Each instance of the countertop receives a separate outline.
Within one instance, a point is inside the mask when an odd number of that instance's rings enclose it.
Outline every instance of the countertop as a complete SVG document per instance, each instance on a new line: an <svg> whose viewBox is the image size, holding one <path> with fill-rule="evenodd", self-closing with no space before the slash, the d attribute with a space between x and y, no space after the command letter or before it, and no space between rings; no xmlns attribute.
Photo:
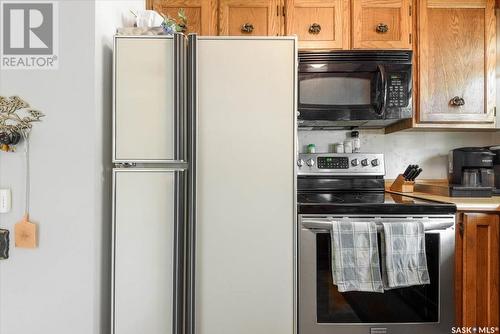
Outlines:
<svg viewBox="0 0 500 334"><path fill-rule="evenodd" d="M428 193L420 192L417 191L412 193L402 193L390 191L389 188L392 182L386 182L386 191L390 193L394 193L416 198L430 200L445 203L451 203L456 205L458 211L475 211L500 212L500 196L495 196L487 198L471 197L451 197ZM424 180L425 183L431 183L442 184L446 182L442 180Z"/></svg>

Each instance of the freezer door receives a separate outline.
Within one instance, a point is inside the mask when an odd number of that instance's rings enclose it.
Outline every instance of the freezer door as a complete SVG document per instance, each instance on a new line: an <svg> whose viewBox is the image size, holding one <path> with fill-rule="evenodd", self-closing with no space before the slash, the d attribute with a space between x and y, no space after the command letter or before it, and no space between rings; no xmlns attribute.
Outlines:
<svg viewBox="0 0 500 334"><path fill-rule="evenodd" d="M195 326L188 329L195 334L290 334L294 333L294 254L295 204L295 158L296 124L295 91L296 51L294 38L190 38L190 46L190 75L196 83L191 89L192 120L196 123L196 131L192 133L194 165L194 218L191 222L190 229L194 244L191 282L191 314L187 316Z"/></svg>
<svg viewBox="0 0 500 334"><path fill-rule="evenodd" d="M137 169L116 169L114 173L113 257L112 302L112 334L135 334L139 333L156 334L180 334L179 324L181 308L182 274L181 256L176 250L182 248L182 188L183 172L164 169L155 170Z"/></svg>
<svg viewBox="0 0 500 334"><path fill-rule="evenodd" d="M168 162L182 160L183 90L184 37L175 34L175 37L169 36L115 36L114 79L114 129L113 162Z"/></svg>

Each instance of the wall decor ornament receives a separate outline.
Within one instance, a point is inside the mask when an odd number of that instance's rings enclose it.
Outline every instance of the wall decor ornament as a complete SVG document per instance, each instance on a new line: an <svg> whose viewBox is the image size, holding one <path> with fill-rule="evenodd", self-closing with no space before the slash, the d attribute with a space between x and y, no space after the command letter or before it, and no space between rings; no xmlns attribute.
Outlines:
<svg viewBox="0 0 500 334"><path fill-rule="evenodd" d="M15 147L23 138L27 138L32 128L34 122L40 122L41 118L45 116L43 113L35 109L31 108L29 104L18 96L14 96L8 97L0 96L0 150L6 152L11 152L15 151Z"/></svg>

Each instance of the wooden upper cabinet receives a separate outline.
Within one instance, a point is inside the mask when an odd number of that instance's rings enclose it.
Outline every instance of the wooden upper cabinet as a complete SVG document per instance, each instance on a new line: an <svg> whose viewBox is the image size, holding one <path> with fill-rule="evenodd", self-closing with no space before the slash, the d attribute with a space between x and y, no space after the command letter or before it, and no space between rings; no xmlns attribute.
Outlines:
<svg viewBox="0 0 500 334"><path fill-rule="evenodd" d="M419 0L419 72L420 106L417 121L433 123L490 123L494 128L496 34L495 25L495 0L477 0L461 1L439 0Z"/></svg>
<svg viewBox="0 0 500 334"><path fill-rule="evenodd" d="M280 35L281 31L282 14L281 11L280 1L276 0L254 0L250 1L244 0L219 0L219 35L244 36L273 36Z"/></svg>
<svg viewBox="0 0 500 334"><path fill-rule="evenodd" d="M411 49L411 31L412 25L411 14L411 0L352 0L352 31L353 49Z"/></svg>
<svg viewBox="0 0 500 334"><path fill-rule="evenodd" d="M171 17L177 19L179 10L183 9L184 10L188 20L186 29L184 32L185 34L194 33L205 35L217 35L217 9L216 0L147 0L147 8L155 10L158 12Z"/></svg>
<svg viewBox="0 0 500 334"><path fill-rule="evenodd" d="M349 49L349 0L329 0L325 1L315 0L288 0L286 3L286 35L297 35L299 40L299 47L303 49Z"/></svg>

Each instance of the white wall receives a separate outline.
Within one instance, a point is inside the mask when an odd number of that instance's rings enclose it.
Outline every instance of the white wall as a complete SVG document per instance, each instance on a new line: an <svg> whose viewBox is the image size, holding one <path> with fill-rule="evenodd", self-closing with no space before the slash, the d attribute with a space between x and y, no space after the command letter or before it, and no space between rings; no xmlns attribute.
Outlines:
<svg viewBox="0 0 500 334"><path fill-rule="evenodd" d="M47 115L42 123L35 125L31 143L32 184L31 219L39 225L39 248L32 250L11 247L11 258L0 262L0 334L29 334L33 333L76 334L98 333L99 321L96 315L99 304L96 288L100 279L96 259L100 257L98 241L102 224L101 213L97 210L100 199L101 185L99 169L101 158L95 153L96 137L94 91L94 2L86 0L59 1L59 70L50 71L12 70L0 72L0 95L19 95ZM0 215L0 226L13 230L14 223L23 216L23 156L21 152L8 154L1 152L0 157L0 187L10 187L13 192L13 213Z"/></svg>
<svg viewBox="0 0 500 334"><path fill-rule="evenodd" d="M60 60L59 69L54 71L0 71L0 96L19 95L47 115L43 123L35 125L31 143L32 184L31 219L39 224L39 247L33 251L11 247L10 260L0 261L0 334L31 334L35 333L66 334L109 334L109 325L110 183L110 142L112 37L116 27L121 26L130 9L144 8L144 1L122 1L66 0L59 2L59 34ZM0 153L0 187L10 187L14 193L12 213L0 215L0 227L13 231L14 224L22 217L24 190L22 146L17 153Z"/></svg>

